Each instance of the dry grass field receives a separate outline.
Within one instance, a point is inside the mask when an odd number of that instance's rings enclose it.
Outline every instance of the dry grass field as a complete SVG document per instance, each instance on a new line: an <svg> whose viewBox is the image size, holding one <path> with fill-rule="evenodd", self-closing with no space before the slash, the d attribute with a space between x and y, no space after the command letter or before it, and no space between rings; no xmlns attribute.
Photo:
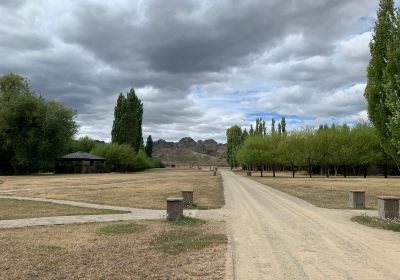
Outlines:
<svg viewBox="0 0 400 280"><path fill-rule="evenodd" d="M0 279L129 279L223 279L225 271L225 257L226 247L225 226L223 222L191 223L175 224L164 221L139 221L135 222L101 223L78 225L69 225L16 229L0 230L0 241L2 245L0 252Z"/></svg>
<svg viewBox="0 0 400 280"><path fill-rule="evenodd" d="M219 208L224 204L222 182L220 175L216 176L212 176L211 172L203 170L178 168L172 168L170 169L159 169L141 172L121 174L117 173L99 174L57 175L1 177L0 191L4 191L17 190L10 192L5 192L0 194L19 195L24 196L70 200L101 204L138 208L157 209L166 209L166 197L180 195L180 190L194 190L194 197L195 203L204 208Z"/></svg>
<svg viewBox="0 0 400 280"><path fill-rule="evenodd" d="M103 209L93 209L89 208L77 207L66 205L55 204L43 202L31 201L16 200L10 199L0 199L0 220L7 220L29 218L57 216L84 215L116 214L122 213L126 213L128 212Z"/></svg>
<svg viewBox="0 0 400 280"><path fill-rule="evenodd" d="M372 209L377 209L377 196L384 195L391 195L400 196L400 177L394 177L386 179L382 177L368 177L365 179L361 177L350 177L346 178L340 177L318 177L308 178L307 176L298 174L296 178L292 178L290 173L277 173L277 177L274 179L270 173L264 173L264 177L260 178L260 173L253 173L253 177L248 177L261 183L280 190L305 200L319 207L328 208L347 208L348 190L366 190L366 207ZM246 172L236 172L238 174L246 176Z"/></svg>

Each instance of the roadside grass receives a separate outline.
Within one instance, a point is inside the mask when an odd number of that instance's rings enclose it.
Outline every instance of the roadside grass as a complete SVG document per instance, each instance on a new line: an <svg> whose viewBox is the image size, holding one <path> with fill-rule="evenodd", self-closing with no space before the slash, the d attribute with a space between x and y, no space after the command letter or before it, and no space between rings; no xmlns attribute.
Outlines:
<svg viewBox="0 0 400 280"><path fill-rule="evenodd" d="M273 178L270 173L264 173L264 177L260 177L258 173L253 172L253 176L247 177L258 182L300 198L305 200L319 207L337 209L343 209L348 208L347 202L350 190L358 189L366 191L366 205L367 209L377 209L377 197L381 195L389 195L400 196L400 177L393 177L386 179L382 177L369 177L365 178L359 177L351 177L345 178L332 176L329 178L317 176L310 178L302 174L296 174L296 178L292 178L290 173L281 172L277 172L277 177ZM236 172L236 174L246 176L246 172Z"/></svg>
<svg viewBox="0 0 400 280"><path fill-rule="evenodd" d="M194 201L199 208L196 209L213 209L222 207L224 203L222 181L221 175L215 176L210 175L207 170L183 169L166 169L161 171L147 172L148 171L125 174L99 174L97 178L90 174L77 176L83 181L77 181L75 175L64 175L56 180L59 175L38 176L33 179L33 185L27 180L9 177L5 181L8 190L11 186L21 190L14 192L2 194L6 195L18 195L30 197L35 197L61 199L117 206L152 209L165 209L167 196L180 196L182 190L189 189L194 190ZM51 184L55 180L57 183L55 188ZM64 187L62 181L66 181ZM12 179L18 181L13 183Z"/></svg>
<svg viewBox="0 0 400 280"><path fill-rule="evenodd" d="M126 213L130 212L125 211L102 209L98 209L79 207L67 205L56 204L45 202L32 201L26 200L22 200L8 199L0 198L0 220L6 220L43 217L58 216L85 215L117 214Z"/></svg>
<svg viewBox="0 0 400 280"><path fill-rule="evenodd" d="M400 232L400 220L399 218L389 219L383 219L376 217L371 217L366 215L363 215L359 216L355 216L351 218L352 221L371 227L376 228L394 231L396 232Z"/></svg>
<svg viewBox="0 0 400 280"><path fill-rule="evenodd" d="M98 229L97 232L98 235L106 235L125 234L129 234L139 232L144 230L146 225L131 223L127 224L117 224L105 226Z"/></svg>
<svg viewBox="0 0 400 280"><path fill-rule="evenodd" d="M172 225L176 225L181 226L179 225L188 226L194 226L201 225L206 223L206 221L200 219L189 217L184 216L184 217L180 219L167 221L169 223Z"/></svg>
<svg viewBox="0 0 400 280"><path fill-rule="evenodd" d="M227 242L226 236L223 234L216 234L204 233L195 229L186 229L184 230L173 230L163 233L155 240L153 244L156 249L171 255L175 255L194 250L200 250L210 246Z"/></svg>
<svg viewBox="0 0 400 280"><path fill-rule="evenodd" d="M175 223L157 220L144 220L132 222L92 223L85 224L64 225L0 230L0 241L2 245L0 252L1 265L0 274L0 279L121 279L188 279L224 279L225 273L225 258L226 250L225 223L220 221L202 221L195 219L185 219L183 223Z"/></svg>

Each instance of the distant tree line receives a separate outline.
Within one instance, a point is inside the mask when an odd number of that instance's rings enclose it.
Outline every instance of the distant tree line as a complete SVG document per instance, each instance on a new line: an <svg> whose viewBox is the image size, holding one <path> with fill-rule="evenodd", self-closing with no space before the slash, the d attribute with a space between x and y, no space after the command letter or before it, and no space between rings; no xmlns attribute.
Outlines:
<svg viewBox="0 0 400 280"><path fill-rule="evenodd" d="M275 119L271 123L271 131L267 133L263 130L255 130L253 135L247 135L245 130L240 134L241 129L237 126L230 127L229 132L233 128L238 132L234 135L239 140L230 139L231 143L240 143L233 149L228 145L228 151L235 151L235 162L229 162L232 168L241 165L244 169L261 171L261 177L264 171L271 171L274 177L277 170L291 171L294 178L297 171L306 171L311 178L313 174L320 174L328 177L332 175L341 175L345 177L349 175L362 175L366 177L369 170L373 169L375 173L381 170L387 177L389 167L395 170L394 161L387 157L380 144L374 127L366 123L359 123L352 127L345 125L322 125L317 129L306 129L288 132L286 130L286 122L284 118L275 130Z"/></svg>

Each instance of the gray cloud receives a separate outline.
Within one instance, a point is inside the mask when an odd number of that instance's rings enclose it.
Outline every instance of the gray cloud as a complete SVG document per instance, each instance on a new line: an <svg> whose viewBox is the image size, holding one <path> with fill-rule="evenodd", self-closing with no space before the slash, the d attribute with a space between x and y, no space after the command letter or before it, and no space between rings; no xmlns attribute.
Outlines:
<svg viewBox="0 0 400 280"><path fill-rule="evenodd" d="M360 96L365 79L365 68L369 58L368 43L377 5L369 0L330 0L278 1L234 0L214 1L174 0L162 5L157 1L79 1L63 2L44 0L40 1L2 1L0 8L0 74L14 72L30 77L33 88L47 98L54 98L77 110L81 133L108 140L113 118L113 108L117 95L134 86L145 105L144 130L157 138L176 139L187 135L203 139L213 137L223 141L226 127L234 122L244 125L250 123L246 115L254 110L284 114L313 115L316 119L327 120L331 118L351 119L365 110L365 103Z"/></svg>

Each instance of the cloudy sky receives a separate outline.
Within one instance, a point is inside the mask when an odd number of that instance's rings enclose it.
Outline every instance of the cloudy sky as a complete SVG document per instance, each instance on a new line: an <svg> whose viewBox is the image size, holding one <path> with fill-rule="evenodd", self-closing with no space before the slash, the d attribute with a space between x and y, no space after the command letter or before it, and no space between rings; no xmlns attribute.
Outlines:
<svg viewBox="0 0 400 280"><path fill-rule="evenodd" d="M176 140L187 135L197 139L213 138L224 143L226 128L234 123L247 127L259 116L270 122L273 117L277 119L286 116L289 129L324 123L352 123L366 118L366 103L363 97L369 53L368 45L375 20L378 0L221 0L217 1L181 0L158 1L152 0L92 0L48 1L0 0L0 75L12 72L29 78L33 89L46 98L55 99L78 111L79 134L109 141L114 107L118 94L134 87L144 104L144 135L152 134L154 139Z"/></svg>

